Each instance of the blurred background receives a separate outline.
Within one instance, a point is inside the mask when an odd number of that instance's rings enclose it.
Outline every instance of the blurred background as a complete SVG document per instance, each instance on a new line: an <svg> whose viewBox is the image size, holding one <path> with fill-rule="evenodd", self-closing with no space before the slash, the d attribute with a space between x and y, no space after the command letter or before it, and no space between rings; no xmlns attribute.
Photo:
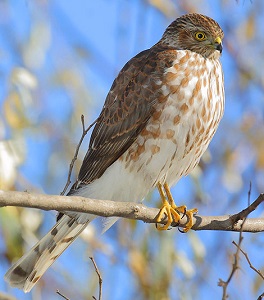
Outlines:
<svg viewBox="0 0 264 300"><path fill-rule="evenodd" d="M176 203L198 208L201 215L219 215L236 213L247 206L249 186L251 181L251 202L264 190L264 45L263 27L264 1L235 1L148 0L46 1L42 0L30 1L0 0L0 189L59 194L66 183L69 165L82 132L80 116L84 114L86 127L98 116L108 91L117 73L128 60L139 52L150 47L159 40L165 29L176 17L189 12L196 12L208 15L218 21L225 33L222 61L225 77L226 103L225 115L209 149L193 173L179 182L172 190ZM30 248L55 222L55 212L43 212L38 210L8 207L0 209L0 291L7 293L17 299L63 299L55 293L57 289L70 299L92 299L92 295L98 298L98 278L89 257L94 257L103 279L103 299L177 299L222 299L222 288L217 286L219 278L226 280L230 273L236 248L231 242L238 239L238 234L227 232L191 232L182 235L177 229L159 233L153 225L127 220L120 220L105 234L101 236L101 220L97 219L50 269L29 295L8 287L3 278L10 264ZM251 269L242 255L239 262L240 267L228 287L229 299L257 299L264 290L263 280ZM256 268L264 271L264 235L245 233L242 246ZM72 175L74 182L89 141L89 133L83 144ZM146 205L156 207L160 205L158 193L154 191L145 201ZM252 216L263 217L263 204Z"/></svg>

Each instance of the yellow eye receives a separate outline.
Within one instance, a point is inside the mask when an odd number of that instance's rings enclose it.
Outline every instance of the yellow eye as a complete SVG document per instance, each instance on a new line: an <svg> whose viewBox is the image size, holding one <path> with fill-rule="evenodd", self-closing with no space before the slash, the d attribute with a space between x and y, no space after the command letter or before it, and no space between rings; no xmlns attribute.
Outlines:
<svg viewBox="0 0 264 300"><path fill-rule="evenodd" d="M195 39L199 41L202 41L206 39L207 38L205 34L206 33L200 32L196 32L195 35Z"/></svg>

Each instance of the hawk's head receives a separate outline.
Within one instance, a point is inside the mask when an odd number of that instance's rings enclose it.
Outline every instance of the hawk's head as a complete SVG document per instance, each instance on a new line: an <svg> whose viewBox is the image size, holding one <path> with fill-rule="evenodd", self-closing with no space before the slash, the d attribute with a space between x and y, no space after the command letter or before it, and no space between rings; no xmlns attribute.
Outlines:
<svg viewBox="0 0 264 300"><path fill-rule="evenodd" d="M206 58L219 58L222 51L222 40L224 36L223 32L218 23L209 17L200 14L195 13L191 14L184 15L178 18L168 26L159 43L163 43L177 49L193 51L200 54Z"/></svg>

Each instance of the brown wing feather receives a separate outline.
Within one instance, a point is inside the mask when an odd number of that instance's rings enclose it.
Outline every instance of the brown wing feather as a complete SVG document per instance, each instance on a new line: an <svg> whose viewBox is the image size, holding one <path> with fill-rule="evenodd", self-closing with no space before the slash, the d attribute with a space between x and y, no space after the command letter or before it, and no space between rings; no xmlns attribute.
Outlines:
<svg viewBox="0 0 264 300"><path fill-rule="evenodd" d="M157 80L161 80L164 73L164 69L170 66L173 60L171 55L164 55L165 48L157 44L150 49L140 53L128 62L123 68L115 80L108 94L101 113L97 121L91 136L89 147L81 167L76 185L72 188L78 188L80 183L88 184L101 176L109 166L119 158L131 145L135 140L140 132L143 130L152 114L153 108L160 94L159 86L155 85Z"/></svg>

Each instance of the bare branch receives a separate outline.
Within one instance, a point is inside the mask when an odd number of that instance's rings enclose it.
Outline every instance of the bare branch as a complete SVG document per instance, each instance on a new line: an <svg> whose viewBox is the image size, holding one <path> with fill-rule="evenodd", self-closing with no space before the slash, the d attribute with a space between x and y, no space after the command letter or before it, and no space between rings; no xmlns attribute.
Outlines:
<svg viewBox="0 0 264 300"><path fill-rule="evenodd" d="M63 298L67 300L71 300L68 298L64 295L58 290L55 292Z"/></svg>
<svg viewBox="0 0 264 300"><path fill-rule="evenodd" d="M242 233L243 233L244 226L246 222L247 218L250 213L251 212L256 209L257 206L264 200L260 197L250 205L251 189L251 181L250 184L248 194L248 207L239 213L232 216L233 222L237 224L238 220L242 220L242 222L239 235L239 239L238 244L236 244L233 240L233 244L237 245L237 249L237 250L234 255L234 262L232 266L231 272L227 280L225 281L221 279L219 279L218 286L219 286L223 287L223 291L222 300L226 300L228 298L227 289L228 285L233 277L235 273L239 268L239 252L243 239Z"/></svg>
<svg viewBox="0 0 264 300"><path fill-rule="evenodd" d="M264 281L264 274L262 274L262 272L254 267L251 262L246 252L242 250L240 245L239 245L235 242L233 241L232 243L240 250L245 257L251 269L253 269Z"/></svg>
<svg viewBox="0 0 264 300"><path fill-rule="evenodd" d="M98 300L101 300L102 298L102 281L103 283L101 275L94 259L92 258L94 257L89 257L91 260L93 264L98 277L99 283L99 296ZM93 295L93 299L94 299L96 300L96 299Z"/></svg>
<svg viewBox="0 0 264 300"><path fill-rule="evenodd" d="M238 213L233 215L232 218L234 223L238 222L237 221L245 219L248 215L252 212L263 202L264 202L264 194L260 194L258 198L251 204L249 206Z"/></svg>
<svg viewBox="0 0 264 300"><path fill-rule="evenodd" d="M239 237L238 248L234 255L234 260L230 274L227 280L225 281L221 279L219 279L218 286L224 287L223 288L223 293L222 300L226 300L228 298L227 291L227 287L233 277L235 273L239 268L239 249L243 240L243 236L242 235L244 224L246 223L246 219L244 219L240 230ZM233 243L235 243L234 240Z"/></svg>
<svg viewBox="0 0 264 300"><path fill-rule="evenodd" d="M27 192L1 191L0 189L0 207L9 206L13 206L35 208L44 210L73 211L89 213L104 217L121 217L131 219L140 220L149 223L156 223L156 218L160 209L154 208L149 208L140 203L120 202L105 200L99 200L86 198L82 197L72 196L46 195L42 194L31 194ZM212 230L233 231L240 232L243 221L237 217L239 213L234 215L214 216L204 216L194 215L194 221L193 230ZM252 218L246 220L243 227L243 232L260 232L264 231L264 218ZM261 194L250 206L255 208L263 202L264 202L264 194ZM188 220L185 215L180 221L180 224L171 224L174 226L184 227ZM166 218L160 223L165 224L166 222Z"/></svg>
<svg viewBox="0 0 264 300"><path fill-rule="evenodd" d="M67 181L63 190L61 193L61 195L64 195L66 192L71 182L71 175L75 162L77 159L80 147L82 143L84 138L93 125L96 123L97 119L92 123L91 123L87 129L85 129L84 119L84 115L81 115L82 131L82 135L78 144L76 148L74 156L70 164L69 169Z"/></svg>

